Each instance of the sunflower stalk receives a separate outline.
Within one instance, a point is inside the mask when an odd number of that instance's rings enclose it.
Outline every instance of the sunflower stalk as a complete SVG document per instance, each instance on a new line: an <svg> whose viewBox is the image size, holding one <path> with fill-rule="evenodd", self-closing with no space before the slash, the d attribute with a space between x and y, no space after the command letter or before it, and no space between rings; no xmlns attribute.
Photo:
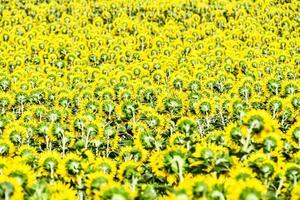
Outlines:
<svg viewBox="0 0 300 200"><path fill-rule="evenodd" d="M25 112L24 111L24 105L22 101L21 103L21 113Z"/></svg>
<svg viewBox="0 0 300 200"><path fill-rule="evenodd" d="M82 124L80 128L81 130L81 138L84 138L84 134L85 136L84 131L84 125Z"/></svg>
<svg viewBox="0 0 300 200"><path fill-rule="evenodd" d="M4 196L4 200L10 200L10 192L6 190L5 189Z"/></svg>
<svg viewBox="0 0 300 200"><path fill-rule="evenodd" d="M206 119L205 117L207 128L210 128L210 121L207 111L206 114Z"/></svg>
<svg viewBox="0 0 300 200"><path fill-rule="evenodd" d="M247 99L249 99L247 90L245 93L245 101L248 106L249 104L249 100Z"/></svg>
<svg viewBox="0 0 300 200"><path fill-rule="evenodd" d="M250 153L251 149L251 145L250 142L251 144L252 131L253 127L252 126L248 129L247 133L248 131L246 139L243 144L242 150L246 153L248 153L246 154Z"/></svg>
<svg viewBox="0 0 300 200"><path fill-rule="evenodd" d="M275 194L275 196L277 199L280 193L284 183L284 179L282 178L280 178L280 180L278 188L277 187Z"/></svg>
<svg viewBox="0 0 300 200"><path fill-rule="evenodd" d="M53 166L54 168L53 163L48 164L50 165L50 178L53 179L54 177L54 171Z"/></svg>
<svg viewBox="0 0 300 200"><path fill-rule="evenodd" d="M189 151L191 148L190 140L188 140L186 146L187 150Z"/></svg>
<svg viewBox="0 0 300 200"><path fill-rule="evenodd" d="M200 121L201 120L197 120L197 123L198 127L197 125L198 132L202 135L204 135L204 133L202 125Z"/></svg>
<svg viewBox="0 0 300 200"><path fill-rule="evenodd" d="M84 200L84 192L82 190L84 186L82 182L82 178L80 175L78 178L78 186L79 200Z"/></svg>
<svg viewBox="0 0 300 200"><path fill-rule="evenodd" d="M106 142L106 155L107 159L109 156L109 149L110 141L108 136L107 135Z"/></svg>
<svg viewBox="0 0 300 200"><path fill-rule="evenodd" d="M272 115L272 119L275 119L276 117L276 109L273 109Z"/></svg>
<svg viewBox="0 0 300 200"><path fill-rule="evenodd" d="M179 182L182 182L183 180L183 168L182 163L179 162L181 161L176 160L177 165L178 169L178 172Z"/></svg>
<svg viewBox="0 0 300 200"><path fill-rule="evenodd" d="M225 122L222 110L221 108L219 111L221 119L222 127L223 128L225 128L226 125Z"/></svg>
<svg viewBox="0 0 300 200"><path fill-rule="evenodd" d="M67 141L67 136L66 138L64 134L63 133L62 140L62 156L64 159L65 155Z"/></svg>
<svg viewBox="0 0 300 200"><path fill-rule="evenodd" d="M109 110L108 115L108 119L110 122L111 118L111 113L112 115L111 110Z"/></svg>
<svg viewBox="0 0 300 200"><path fill-rule="evenodd" d="M49 147L49 138L46 134L44 137L46 142L46 148L48 151Z"/></svg>
<svg viewBox="0 0 300 200"><path fill-rule="evenodd" d="M286 117L284 114L281 120L281 126L284 126L285 123L287 118Z"/></svg>
<svg viewBox="0 0 300 200"><path fill-rule="evenodd" d="M137 177L133 176L132 175L131 182L131 186L133 191L136 191L136 186L138 182L139 179Z"/></svg>
<svg viewBox="0 0 300 200"><path fill-rule="evenodd" d="M87 133L85 139L85 149L88 149L89 140L90 132L91 131L87 131Z"/></svg>

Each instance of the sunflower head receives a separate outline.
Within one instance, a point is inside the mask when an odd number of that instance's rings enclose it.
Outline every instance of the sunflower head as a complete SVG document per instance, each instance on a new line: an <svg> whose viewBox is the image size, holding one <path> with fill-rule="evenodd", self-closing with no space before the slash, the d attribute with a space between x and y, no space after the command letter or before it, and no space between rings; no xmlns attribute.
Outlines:
<svg viewBox="0 0 300 200"><path fill-rule="evenodd" d="M71 188L70 187L70 186L65 184L61 182L56 182L53 184L49 184L47 187L48 192L49 190L50 195L50 199L53 200L57 199L68 200L76 199L77 198L76 191Z"/></svg>
<svg viewBox="0 0 300 200"><path fill-rule="evenodd" d="M50 175L52 179L53 177L56 173L55 173L57 170L59 166L59 162L61 161L61 156L58 152L52 151L46 151L42 153L39 160L39 166L41 166L41 168L40 169L42 174L49 175Z"/></svg>
<svg viewBox="0 0 300 200"><path fill-rule="evenodd" d="M100 191L103 186L109 184L113 181L113 177L111 175L103 173L104 172L96 172L89 174L87 182L86 181L87 192L90 197L94 196L96 192Z"/></svg>
<svg viewBox="0 0 300 200"><path fill-rule="evenodd" d="M127 185L111 184L110 185L104 186L101 190L101 191L96 193L95 199L101 199L105 200L114 199L129 200L133 200L135 196L135 192L130 189Z"/></svg>
<svg viewBox="0 0 300 200"><path fill-rule="evenodd" d="M0 175L0 194L1 199L10 199L14 200L23 199L23 191L21 186L16 179L4 175Z"/></svg>

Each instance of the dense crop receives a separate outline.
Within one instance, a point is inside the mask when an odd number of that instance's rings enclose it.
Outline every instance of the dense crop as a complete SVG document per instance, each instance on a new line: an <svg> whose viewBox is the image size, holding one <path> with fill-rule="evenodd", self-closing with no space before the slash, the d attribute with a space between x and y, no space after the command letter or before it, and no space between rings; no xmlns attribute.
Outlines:
<svg viewBox="0 0 300 200"><path fill-rule="evenodd" d="M300 2L296 0L243 0L239 1L219 0L159 0L155 1L141 0L90 1L86 0L0 0L0 200L40 200L109 199L116 200L145 199L196 199L219 200L300 199L300 15Z"/></svg>

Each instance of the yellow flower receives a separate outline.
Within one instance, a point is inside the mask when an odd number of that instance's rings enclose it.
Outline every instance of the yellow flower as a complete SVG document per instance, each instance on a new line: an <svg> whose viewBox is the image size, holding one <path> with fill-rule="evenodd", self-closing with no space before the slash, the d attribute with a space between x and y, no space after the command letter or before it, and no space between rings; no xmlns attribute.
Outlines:
<svg viewBox="0 0 300 200"><path fill-rule="evenodd" d="M18 181L18 183L24 187L27 186L27 187L31 187L35 181L36 179L36 177L32 168L25 164L21 162L21 158L15 157L17 158L15 158L9 162L9 167L5 168L4 167L3 174L14 178Z"/></svg>
<svg viewBox="0 0 300 200"><path fill-rule="evenodd" d="M117 170L116 166L116 162L109 158L101 157L97 157L95 160L90 162L91 168L93 172L102 172L106 174L108 174L112 177L114 177L116 174Z"/></svg>
<svg viewBox="0 0 300 200"><path fill-rule="evenodd" d="M101 191L101 189L104 185L111 184L113 181L113 176L110 175L102 172L95 172L90 174L89 173L87 181L85 184L87 188L87 193L89 197L95 196L94 195L97 191Z"/></svg>
<svg viewBox="0 0 300 200"><path fill-rule="evenodd" d="M238 181L240 180L244 181L246 180L255 178L255 175L251 169L247 167L237 166L236 166L230 170L230 177Z"/></svg>
<svg viewBox="0 0 300 200"><path fill-rule="evenodd" d="M137 196L136 192L131 189L130 188L128 185L124 184L123 185L113 182L113 183L106 185L104 185L101 189L101 191L97 192L95 196L95 200L106 199L117 199L132 200Z"/></svg>
<svg viewBox="0 0 300 200"><path fill-rule="evenodd" d="M61 157L60 153L59 153L55 151L44 151L44 152L40 154L39 162L40 170L42 175L50 175L51 178L54 178L54 176L57 176L57 172L56 174L60 161L61 163Z"/></svg>
<svg viewBox="0 0 300 200"><path fill-rule="evenodd" d="M0 182L1 192L3 196L4 194L4 198L8 199L15 200L23 199L24 195L24 193L22 189L21 185L15 178L4 175L0 175Z"/></svg>
<svg viewBox="0 0 300 200"><path fill-rule="evenodd" d="M292 190L291 195L291 200L298 200L300 197L300 186L299 185L297 185L295 186L294 187Z"/></svg>
<svg viewBox="0 0 300 200"><path fill-rule="evenodd" d="M71 186L65 184L61 182L56 182L53 184L49 184L47 187L50 193L50 199L53 200L72 200L77 198L76 191L75 191L69 187Z"/></svg>
<svg viewBox="0 0 300 200"><path fill-rule="evenodd" d="M263 198L266 192L266 186L264 185L259 181L255 179L251 179L244 181L238 181L230 179L231 180L227 180L226 185L227 185L228 193L227 198L231 200L240 199L246 199L251 197L259 199Z"/></svg>
<svg viewBox="0 0 300 200"><path fill-rule="evenodd" d="M69 153L59 163L58 170L58 174L63 177L66 181L71 181L71 180L75 181L77 178L77 176L81 175L83 170L84 170L84 162L81 162L82 160L79 156L73 153Z"/></svg>

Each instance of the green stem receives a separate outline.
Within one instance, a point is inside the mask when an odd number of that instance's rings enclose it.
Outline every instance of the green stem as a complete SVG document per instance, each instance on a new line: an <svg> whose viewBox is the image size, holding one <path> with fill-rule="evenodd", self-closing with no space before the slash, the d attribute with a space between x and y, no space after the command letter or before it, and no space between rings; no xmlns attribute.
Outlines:
<svg viewBox="0 0 300 200"><path fill-rule="evenodd" d="M280 193L280 191L282 187L284 182L283 178L281 178L279 184L279 185L276 191L275 195L276 199Z"/></svg>
<svg viewBox="0 0 300 200"><path fill-rule="evenodd" d="M198 131L202 136L204 134L201 123L199 122L201 121L197 121L198 127Z"/></svg>
<svg viewBox="0 0 300 200"><path fill-rule="evenodd" d="M206 115L206 120L207 126L209 129L210 126L209 117L207 112Z"/></svg>
<svg viewBox="0 0 300 200"><path fill-rule="evenodd" d="M108 114L108 118L110 121L111 117L111 111L109 111Z"/></svg>
<svg viewBox="0 0 300 200"><path fill-rule="evenodd" d="M248 128L248 131L245 143L244 142L242 150L247 153L249 153L250 148L248 147L250 147L251 137L252 128L251 126L249 130Z"/></svg>
<svg viewBox="0 0 300 200"><path fill-rule="evenodd" d="M223 113L221 109L220 110L220 115L223 128L225 128L226 125L225 124Z"/></svg>
<svg viewBox="0 0 300 200"><path fill-rule="evenodd" d="M276 115L276 109L274 109L272 113L272 119L275 119Z"/></svg>
<svg viewBox="0 0 300 200"><path fill-rule="evenodd" d="M83 188L82 179L80 176L78 179L78 184L79 190L78 188L79 198L80 200L84 200L84 195L82 189Z"/></svg>
<svg viewBox="0 0 300 200"><path fill-rule="evenodd" d="M134 192L136 190L136 186L138 181L138 178L137 178L133 176L132 175L131 185Z"/></svg>
<svg viewBox="0 0 300 200"><path fill-rule="evenodd" d="M50 163L50 176L52 180L54 178L54 174L53 165L54 164Z"/></svg>
<svg viewBox="0 0 300 200"><path fill-rule="evenodd" d="M106 151L106 157L110 156L109 155L109 137L107 137Z"/></svg>
<svg viewBox="0 0 300 200"><path fill-rule="evenodd" d="M66 138L63 134L62 141L62 156L64 159L66 147Z"/></svg>
<svg viewBox="0 0 300 200"><path fill-rule="evenodd" d="M47 151L49 148L49 139L47 135L45 136L46 146Z"/></svg>
<svg viewBox="0 0 300 200"><path fill-rule="evenodd" d="M178 172L179 178L179 182L182 182L183 178L183 172L182 167L178 161L177 160Z"/></svg>
<svg viewBox="0 0 300 200"><path fill-rule="evenodd" d="M10 200L10 196L8 191L6 191L4 192L5 196L5 200Z"/></svg>
<svg viewBox="0 0 300 200"><path fill-rule="evenodd" d="M85 149L89 148L88 147L89 140L90 132L91 131L87 131L87 133L85 141Z"/></svg>

